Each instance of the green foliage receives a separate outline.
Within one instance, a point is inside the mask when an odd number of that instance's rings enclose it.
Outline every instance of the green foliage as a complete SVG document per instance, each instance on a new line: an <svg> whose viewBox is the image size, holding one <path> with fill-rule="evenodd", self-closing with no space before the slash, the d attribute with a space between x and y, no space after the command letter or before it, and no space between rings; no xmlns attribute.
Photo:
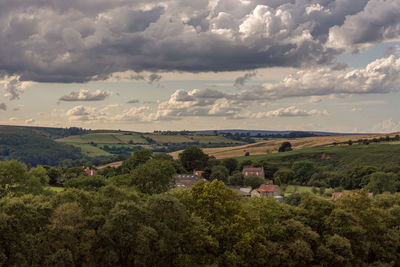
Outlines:
<svg viewBox="0 0 400 267"><path fill-rule="evenodd" d="M175 169L170 161L163 160L149 160L145 163L140 165L130 173L131 183L137 187L139 191L149 194L155 194L167 191L173 184L174 180Z"/></svg>
<svg viewBox="0 0 400 267"><path fill-rule="evenodd" d="M0 164L0 197L10 194L18 194L18 195L29 192L33 194L38 194L43 191L43 187L48 181L48 177L44 168L40 167L36 168L32 168L28 171L25 166L21 163L16 161L2 161Z"/></svg>
<svg viewBox="0 0 400 267"><path fill-rule="evenodd" d="M89 191L96 191L105 186L109 183L104 177L99 175L89 176L84 175L76 178L74 178L67 180L63 185L67 188L71 187L72 188L76 188L83 189Z"/></svg>
<svg viewBox="0 0 400 267"><path fill-rule="evenodd" d="M245 176L244 180L244 184L247 186L249 186L253 189L259 188L265 181L266 180L262 177L254 175L247 175L249 176Z"/></svg>
<svg viewBox="0 0 400 267"><path fill-rule="evenodd" d="M294 171L295 178L299 183L305 185L311 177L315 169L314 165L312 162L308 161L301 161L299 162L295 162L292 167L293 173Z"/></svg>
<svg viewBox="0 0 400 267"><path fill-rule="evenodd" d="M83 167L71 167L66 170L64 174L64 180L68 180L74 178L76 178L82 175L86 175L86 174Z"/></svg>
<svg viewBox="0 0 400 267"><path fill-rule="evenodd" d="M293 171L291 169L284 167L281 168L275 172L273 176L274 180L279 179L282 183L287 184L292 181L293 181L295 175Z"/></svg>
<svg viewBox="0 0 400 267"><path fill-rule="evenodd" d="M375 194L380 194L384 192L388 192L393 193L400 190L400 181L399 176L393 173L377 172L375 172L369 176L369 182L366 187L367 189Z"/></svg>
<svg viewBox="0 0 400 267"><path fill-rule="evenodd" d="M291 143L289 142L283 142L278 149L278 152L285 152L290 151L292 150Z"/></svg>
<svg viewBox="0 0 400 267"><path fill-rule="evenodd" d="M128 172L134 169L138 166L145 163L150 159L152 155L152 151L147 149L142 149L140 150L136 150L131 157L124 161L121 167L122 169L127 171Z"/></svg>
<svg viewBox="0 0 400 267"><path fill-rule="evenodd" d="M183 166L187 171L191 172L195 170L203 170L205 167L207 163L208 159L208 155L204 153L201 149L195 146L193 146L186 149L181 153L179 154L179 158Z"/></svg>
<svg viewBox="0 0 400 267"><path fill-rule="evenodd" d="M231 174L237 169L238 165L238 161L234 158L227 158L222 161L222 165L223 165L229 170L229 174Z"/></svg>
<svg viewBox="0 0 400 267"><path fill-rule="evenodd" d="M212 167L211 171L210 180L212 180L216 179L224 182L225 183L229 182L228 181L229 171L225 166L221 165L217 165L217 166Z"/></svg>
<svg viewBox="0 0 400 267"><path fill-rule="evenodd" d="M0 160L8 160L12 159L24 162L33 166L39 165L50 165L54 166L67 159L71 159L74 160L82 158L80 150L72 146L55 142L50 138L39 132L28 128L18 127L10 127L0 126Z"/></svg>
<svg viewBox="0 0 400 267"><path fill-rule="evenodd" d="M244 184L244 178L243 174L239 171L236 171L232 174L233 175L229 177L228 181L230 185L241 186L245 185Z"/></svg>
<svg viewBox="0 0 400 267"><path fill-rule="evenodd" d="M372 198L364 191L354 192L333 200L305 193L301 188L284 199L289 204L280 204L273 198L243 198L225 186L222 181L198 182L190 189L174 189L169 191L175 169L171 160L151 159L139 165L128 174L104 176L72 176L65 182L66 190L57 193L40 190L47 181L49 171L44 167L26 169L26 165L13 161L0 163L0 184L9 187L0 197L0 263L4 266L340 266L395 266L400 260L400 193L384 193ZM378 192L398 190L398 173L386 172L379 170L368 175L368 187ZM313 181L338 181L331 172L320 169L313 176ZM230 180L239 183L242 178L240 172L234 172ZM279 169L275 179L283 178L288 169ZM212 168L227 168L214 162ZM83 170L78 168L68 173L79 173ZM356 168L353 173L366 173ZM304 161L297 170L303 170Z"/></svg>

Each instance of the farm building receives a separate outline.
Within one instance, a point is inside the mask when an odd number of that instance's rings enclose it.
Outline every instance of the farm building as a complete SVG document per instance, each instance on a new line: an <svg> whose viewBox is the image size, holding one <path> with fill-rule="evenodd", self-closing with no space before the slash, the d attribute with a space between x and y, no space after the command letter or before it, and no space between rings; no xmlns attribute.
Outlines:
<svg viewBox="0 0 400 267"><path fill-rule="evenodd" d="M244 168L242 172L243 176L247 176L251 175L260 176L264 178L264 171L263 167L259 167L261 168Z"/></svg>

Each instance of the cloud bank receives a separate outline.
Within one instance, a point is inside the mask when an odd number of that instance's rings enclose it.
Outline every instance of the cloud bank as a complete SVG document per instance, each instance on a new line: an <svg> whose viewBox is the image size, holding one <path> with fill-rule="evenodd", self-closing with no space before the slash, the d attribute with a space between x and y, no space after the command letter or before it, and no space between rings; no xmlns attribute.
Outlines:
<svg viewBox="0 0 400 267"><path fill-rule="evenodd" d="M131 0L97 1L87 0L55 1L25 0L5 0L0 2L0 39L3 43L0 47L0 73L20 77L20 81L55 82L83 82L95 79L105 79L113 73L131 70L138 72L185 71L191 72L210 71L252 70L259 68L276 66L305 67L335 63L336 56L347 50L355 50L367 45L400 37L400 3L396 0L354 0L350 1L336 0L313 1L307 0L259 0L249 1L227 0L203 0L199 1L165 0L157 1ZM9 99L18 97L18 91L8 88ZM148 81L157 81L159 76L154 76Z"/></svg>
<svg viewBox="0 0 400 267"><path fill-rule="evenodd" d="M72 92L68 95L60 97L58 101L67 101L71 102L76 101L102 101L109 97L111 93L107 91L101 90L97 90L94 92L89 92L91 91L84 89L80 89L82 90Z"/></svg>

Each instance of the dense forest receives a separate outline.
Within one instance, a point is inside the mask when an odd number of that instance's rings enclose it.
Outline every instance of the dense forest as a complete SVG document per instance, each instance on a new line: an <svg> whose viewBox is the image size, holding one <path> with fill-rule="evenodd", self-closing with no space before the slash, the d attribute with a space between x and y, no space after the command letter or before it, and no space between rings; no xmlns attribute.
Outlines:
<svg viewBox="0 0 400 267"><path fill-rule="evenodd" d="M289 199L284 203L278 203L274 198L244 198L225 186L236 179L241 164L233 159L219 161L205 154L199 148L193 147L185 150L177 161L165 154L154 154L148 150L138 150L117 169L109 168L98 170L97 175L87 177L82 166L65 169L46 166L30 167L16 161L0 161L0 265L5 266L329 266L396 266L400 261L400 193L380 192L371 198L365 190L359 190L335 200L312 194L298 194L296 201ZM210 168L209 182L199 181L190 189L174 188L174 173ZM61 182L65 189L58 193L46 185ZM228 174L226 179L221 177L226 168Z"/></svg>
<svg viewBox="0 0 400 267"><path fill-rule="evenodd" d="M79 148L69 145L58 143L45 135L50 133L36 129L31 129L27 127L4 127L0 126L0 160L14 159L35 166L38 164L51 165L58 165L65 160L74 160L82 158ZM62 134L66 135L70 133L75 133L74 128L71 131L65 130L53 132L50 134Z"/></svg>

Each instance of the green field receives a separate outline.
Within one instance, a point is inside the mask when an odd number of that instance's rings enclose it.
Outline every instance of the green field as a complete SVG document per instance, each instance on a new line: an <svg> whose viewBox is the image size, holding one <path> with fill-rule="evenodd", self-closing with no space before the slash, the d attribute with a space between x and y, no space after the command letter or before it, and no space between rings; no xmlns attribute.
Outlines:
<svg viewBox="0 0 400 267"><path fill-rule="evenodd" d="M71 136L64 138L58 139L55 141L66 143L88 143L92 142L102 144L112 144L123 143L120 139L115 136L117 134L109 133L96 133L92 134L80 135Z"/></svg>
<svg viewBox="0 0 400 267"><path fill-rule="evenodd" d="M293 162L300 161L312 161L317 167L324 168L328 168L333 171L342 172L358 166L375 166L381 168L396 166L400 166L400 144L372 144L368 145L337 146L333 147L316 147L303 149L287 152L270 154L238 157L238 161L250 160L254 161L263 160L282 166L290 166Z"/></svg>
<svg viewBox="0 0 400 267"><path fill-rule="evenodd" d="M148 142L139 134L115 134L115 138L116 137L124 143L128 143L131 141L135 144L147 144Z"/></svg>
<svg viewBox="0 0 400 267"><path fill-rule="evenodd" d="M111 154L101 149L90 144L76 143L69 143L77 147L81 148L82 154L89 157L107 156L111 156Z"/></svg>
<svg viewBox="0 0 400 267"><path fill-rule="evenodd" d="M152 139L156 142L159 143L189 143L194 141L192 140L186 136L182 135L166 135L148 134L143 135Z"/></svg>

